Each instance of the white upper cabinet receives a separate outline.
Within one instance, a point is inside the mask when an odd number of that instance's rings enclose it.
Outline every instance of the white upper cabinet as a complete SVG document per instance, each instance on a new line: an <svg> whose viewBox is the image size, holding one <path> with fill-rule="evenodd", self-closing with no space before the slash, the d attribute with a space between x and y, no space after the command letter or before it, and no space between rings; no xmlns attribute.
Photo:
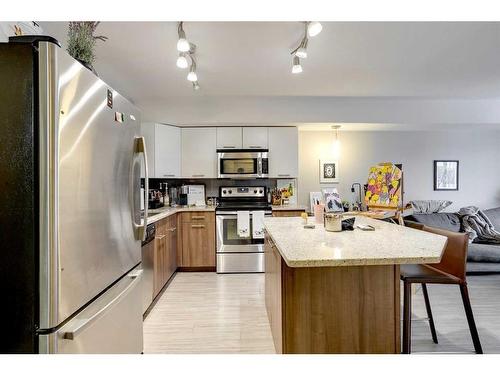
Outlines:
<svg viewBox="0 0 500 375"><path fill-rule="evenodd" d="M217 178L217 135L216 128L183 128L181 132L182 168L182 176L186 178Z"/></svg>
<svg viewBox="0 0 500 375"><path fill-rule="evenodd" d="M155 177L155 123L142 123L141 126L141 134L145 139L147 156L148 168L149 177L151 178ZM141 178L145 178L145 168L144 163L141 159Z"/></svg>
<svg viewBox="0 0 500 375"><path fill-rule="evenodd" d="M268 127L243 127L243 149L268 149Z"/></svg>
<svg viewBox="0 0 500 375"><path fill-rule="evenodd" d="M242 149L242 127L216 127L217 139L217 149Z"/></svg>
<svg viewBox="0 0 500 375"><path fill-rule="evenodd" d="M154 153L155 157L155 170L154 177L159 178L172 178L181 177L181 129L177 127L160 124L155 124L155 131Z"/></svg>
<svg viewBox="0 0 500 375"><path fill-rule="evenodd" d="M298 177L298 129L295 127L268 127L269 155L269 176L273 178L285 178Z"/></svg>

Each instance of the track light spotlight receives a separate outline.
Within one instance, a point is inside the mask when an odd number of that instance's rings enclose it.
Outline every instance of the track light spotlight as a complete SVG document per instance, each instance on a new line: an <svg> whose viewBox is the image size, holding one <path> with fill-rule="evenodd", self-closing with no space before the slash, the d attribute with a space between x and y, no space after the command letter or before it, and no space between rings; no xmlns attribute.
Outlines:
<svg viewBox="0 0 500 375"><path fill-rule="evenodd" d="M307 27L308 35L311 37L313 37L317 35L322 31L322 27L321 23L316 21L311 21L313 22L308 22Z"/></svg>
<svg viewBox="0 0 500 375"><path fill-rule="evenodd" d="M196 82L198 79L196 72L196 63L193 57L191 56L192 63L190 69L190 71L187 76L187 79L192 82Z"/></svg>
<svg viewBox="0 0 500 375"><path fill-rule="evenodd" d="M300 65L300 61L299 57L295 56L294 56L293 60L292 73L295 74L301 73L303 70L302 71L302 66Z"/></svg>
<svg viewBox="0 0 500 375"><path fill-rule="evenodd" d="M200 88L199 83L198 85L198 81L195 81L191 84L193 84L193 89L195 90L199 90Z"/></svg>
<svg viewBox="0 0 500 375"><path fill-rule="evenodd" d="M296 50L295 54L297 57L302 58L307 58L307 49L304 47L300 47Z"/></svg>
<svg viewBox="0 0 500 375"><path fill-rule="evenodd" d="M178 29L178 36L179 38L177 44L177 50L180 52L187 52L191 49L190 44L186 38L185 31L184 33L183 26L183 22L179 22Z"/></svg>
<svg viewBox="0 0 500 375"><path fill-rule="evenodd" d="M187 76L187 79L192 82L198 81L197 80L198 78L196 72L194 71L190 71Z"/></svg>
<svg viewBox="0 0 500 375"><path fill-rule="evenodd" d="M188 61L184 52L180 52L178 57L177 59L176 66L182 69L186 69L188 66Z"/></svg>

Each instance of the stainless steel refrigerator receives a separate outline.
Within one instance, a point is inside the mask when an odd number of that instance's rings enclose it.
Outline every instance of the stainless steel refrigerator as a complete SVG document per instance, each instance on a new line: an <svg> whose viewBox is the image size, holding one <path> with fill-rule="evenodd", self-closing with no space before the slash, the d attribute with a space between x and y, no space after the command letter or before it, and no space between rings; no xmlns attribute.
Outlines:
<svg viewBox="0 0 500 375"><path fill-rule="evenodd" d="M141 353L143 348L142 311L141 242L146 224L140 215L140 168L142 160L146 161L144 139L140 137L141 112L132 104L79 62L68 55L51 37L16 37L0 45L0 267L2 306L0 310L3 331L0 353Z"/></svg>

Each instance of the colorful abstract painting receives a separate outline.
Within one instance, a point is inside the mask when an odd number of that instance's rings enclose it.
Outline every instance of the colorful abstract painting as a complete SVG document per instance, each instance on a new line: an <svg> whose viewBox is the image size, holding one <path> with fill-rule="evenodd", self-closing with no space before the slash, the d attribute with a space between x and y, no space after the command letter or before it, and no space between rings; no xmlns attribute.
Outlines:
<svg viewBox="0 0 500 375"><path fill-rule="evenodd" d="M400 168L391 163L382 163L370 168L368 179L368 185L365 197L365 202L367 206L376 207L398 207L400 203L401 193L402 172Z"/></svg>

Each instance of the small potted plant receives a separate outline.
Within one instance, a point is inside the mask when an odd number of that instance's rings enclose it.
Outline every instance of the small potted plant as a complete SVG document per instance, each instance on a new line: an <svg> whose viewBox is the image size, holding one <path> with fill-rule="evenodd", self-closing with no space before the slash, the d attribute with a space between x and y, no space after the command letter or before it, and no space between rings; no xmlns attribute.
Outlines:
<svg viewBox="0 0 500 375"><path fill-rule="evenodd" d="M95 56L94 49L96 40L106 41L108 38L104 36L98 36L94 35L96 29L100 22L92 21L80 21L76 22L69 22L68 35L68 44L67 51L71 56L79 61L90 70L96 73L93 67L95 60Z"/></svg>

